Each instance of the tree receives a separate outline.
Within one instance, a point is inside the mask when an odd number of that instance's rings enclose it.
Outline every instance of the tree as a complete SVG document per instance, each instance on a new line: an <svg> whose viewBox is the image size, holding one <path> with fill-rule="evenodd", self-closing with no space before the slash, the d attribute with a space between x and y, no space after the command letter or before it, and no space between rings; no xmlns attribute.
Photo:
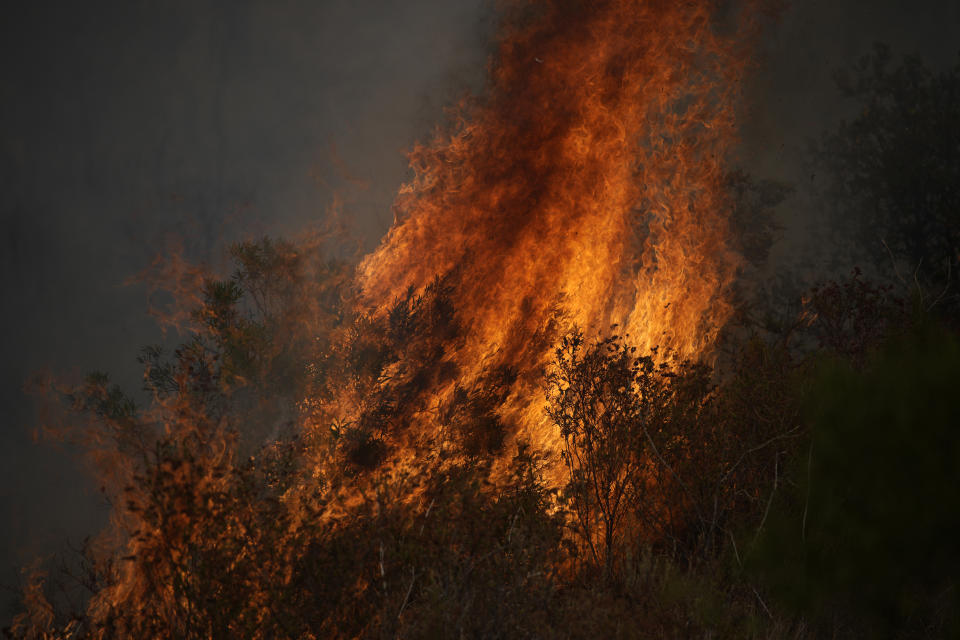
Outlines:
<svg viewBox="0 0 960 640"><path fill-rule="evenodd" d="M569 474L567 489L576 519L575 526L597 564L603 564L605 576L611 576L618 537L623 535L621 525L628 509L628 491L641 482L643 440L644 408L636 389L638 377L653 368L652 360L634 357L635 348L629 348L615 337L585 347L582 333L576 332L563 338L556 352L556 368L548 377L551 393L547 414L559 428L563 441L562 457Z"/></svg>
<svg viewBox="0 0 960 640"><path fill-rule="evenodd" d="M549 388L547 414L558 428L563 442L561 456L569 478L564 492L573 515L573 527L596 566L601 566L606 579L613 579L617 563L626 549L638 550L641 540L648 544L668 543L677 550L691 551L700 544L715 515L707 513L706 504L714 500L713 483L723 474L711 445L716 433L705 420L714 397L710 368L700 364L675 361L656 352L641 356L620 335L586 343L581 332L575 331L562 339L547 381Z"/></svg>
<svg viewBox="0 0 960 640"><path fill-rule="evenodd" d="M836 75L840 91L859 106L856 116L824 136L816 155L829 174L827 193L841 225L861 236L868 258L887 272L892 259L894 268L906 272L899 277L919 286L935 301L956 277L960 263L960 62L943 72L933 72L917 57L905 57L899 67L892 68L889 47L877 44L873 53L860 60L851 70ZM955 285L948 299L956 306L958 295Z"/></svg>

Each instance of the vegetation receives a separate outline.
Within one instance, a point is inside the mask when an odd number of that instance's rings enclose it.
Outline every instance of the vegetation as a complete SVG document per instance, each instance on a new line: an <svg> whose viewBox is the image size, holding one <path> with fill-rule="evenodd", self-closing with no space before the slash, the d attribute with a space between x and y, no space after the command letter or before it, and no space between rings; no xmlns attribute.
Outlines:
<svg viewBox="0 0 960 640"><path fill-rule="evenodd" d="M855 241L849 244L865 251L860 258L870 260L885 272L896 269L900 280L918 286L929 304L942 304L957 313L958 290L954 282L960 262L960 108L960 62L938 74L916 57L905 57L896 68L889 48L878 44L872 54L863 58L851 71L841 71L837 77L839 88L859 108L856 116L824 136L817 153L818 160L829 176L828 201L841 228L854 234Z"/></svg>
<svg viewBox="0 0 960 640"><path fill-rule="evenodd" d="M873 354L861 372L849 361L832 359L820 365L808 403L808 421L811 431L805 454L795 458L797 482L780 493L754 559L763 579L784 601L854 635L917 637L955 637L960 630L960 595L954 578L959 559L956 538L960 525L953 495L958 480L960 406L951 395L952 383L960 372L960 345L956 336L926 325L912 330Z"/></svg>
<svg viewBox="0 0 960 640"><path fill-rule="evenodd" d="M859 272L808 291L801 314L784 326L748 325L719 364L683 361L666 352L637 353L628 335L588 336L576 328L560 338L541 382L545 417L561 445L556 457L511 437L510 395L521 372L495 366L468 384L449 353L463 336L458 307L442 274L422 292L410 291L380 315L358 312L349 264L326 259L316 244L295 245L266 239L235 246L233 276L205 279L190 318L191 337L170 353L155 345L140 353L148 402L139 404L99 373L60 394L70 417L67 432L89 451L115 515L111 529L86 544L58 575L37 572L24 593L24 611L5 633L12 638L257 638L864 637L946 637L960 632L960 600L955 573L960 525L952 500L960 466L960 414L951 390L960 375L960 344L950 305L912 304L893 285L871 282ZM858 146L862 137L890 131L888 92L907 105L897 86L914 86L917 105L944 105L932 96L956 76L932 77L912 62L890 76L881 55L861 70L860 87L870 109L833 136L837 172L860 158L836 183L904 207L900 192L913 189L936 208L896 217L888 246L906 257L944 254L958 231L952 181L896 183L883 164L892 152ZM732 188L746 198L742 215L769 222L743 244L752 261L762 264L774 234L767 212L785 193L777 184L753 185L740 174L731 177ZM430 390L451 389L439 406Z"/></svg>

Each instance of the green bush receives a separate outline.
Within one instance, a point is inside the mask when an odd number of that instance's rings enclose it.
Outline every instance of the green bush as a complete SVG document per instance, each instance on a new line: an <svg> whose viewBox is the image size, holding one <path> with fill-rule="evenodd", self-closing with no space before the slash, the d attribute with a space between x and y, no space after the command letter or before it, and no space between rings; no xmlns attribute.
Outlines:
<svg viewBox="0 0 960 640"><path fill-rule="evenodd" d="M785 604L814 617L827 627L838 621L853 631L887 637L942 637L959 632L960 595L956 582L956 569L960 564L960 515L956 496L960 481L960 405L955 394L960 374L960 341L939 328L926 326L893 341L871 357L861 372L845 361L831 360L820 368L807 406L812 438L794 459L794 485L789 485L776 504L751 564Z"/></svg>

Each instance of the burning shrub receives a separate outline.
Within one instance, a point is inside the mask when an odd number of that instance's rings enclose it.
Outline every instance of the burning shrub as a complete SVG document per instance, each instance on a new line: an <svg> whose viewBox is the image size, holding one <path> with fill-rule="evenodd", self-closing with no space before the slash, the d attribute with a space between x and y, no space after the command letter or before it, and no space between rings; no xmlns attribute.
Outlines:
<svg viewBox="0 0 960 640"><path fill-rule="evenodd" d="M505 402L517 377L516 372L509 367L500 367L483 376L470 390L458 384L454 389L451 399L439 414L438 419L441 425L448 430L451 438L468 457L481 457L501 454L508 431L501 417L498 413Z"/></svg>
<svg viewBox="0 0 960 640"><path fill-rule="evenodd" d="M791 420L789 393L774 397L745 381L747 367L718 390L711 382L711 369L703 364L653 359L659 354L640 356L618 335L588 345L579 331L564 337L548 380L550 389L547 413L559 429L563 442L562 459L570 477L564 491L574 518L573 527L593 563L609 578L628 549L635 555L643 544L665 547L691 559L714 550L728 513L742 501L741 494L765 491L771 470L757 468L752 460L776 441L791 437L799 429ZM770 420L752 421L742 417L744 388L755 392L753 411L769 406Z"/></svg>
<svg viewBox="0 0 960 640"><path fill-rule="evenodd" d="M652 360L634 358L633 351L614 337L584 348L583 334L577 332L564 338L557 351L556 370L549 374L550 393L547 414L559 428L563 441L562 459L570 475L565 491L575 515L574 528L597 565L603 565L605 574L609 576L623 541L623 522L628 512L628 493L641 488L644 480L647 408L652 399L639 397L638 388L640 379L652 371Z"/></svg>

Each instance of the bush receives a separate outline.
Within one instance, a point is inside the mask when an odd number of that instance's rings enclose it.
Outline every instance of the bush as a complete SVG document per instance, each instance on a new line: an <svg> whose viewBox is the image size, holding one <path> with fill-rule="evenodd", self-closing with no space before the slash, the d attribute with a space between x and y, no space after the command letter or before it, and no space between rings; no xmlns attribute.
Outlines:
<svg viewBox="0 0 960 640"><path fill-rule="evenodd" d="M954 569L959 563L960 516L955 506L955 489L960 483L960 408L954 395L955 380L960 379L960 344L954 336L934 327L921 327L871 356L862 372L837 359L821 366L807 408L813 436L794 461L793 476L798 482L785 490L772 513L754 559L756 570L785 603L829 626L837 617L854 632L887 637L950 637L959 631L960 598Z"/></svg>

